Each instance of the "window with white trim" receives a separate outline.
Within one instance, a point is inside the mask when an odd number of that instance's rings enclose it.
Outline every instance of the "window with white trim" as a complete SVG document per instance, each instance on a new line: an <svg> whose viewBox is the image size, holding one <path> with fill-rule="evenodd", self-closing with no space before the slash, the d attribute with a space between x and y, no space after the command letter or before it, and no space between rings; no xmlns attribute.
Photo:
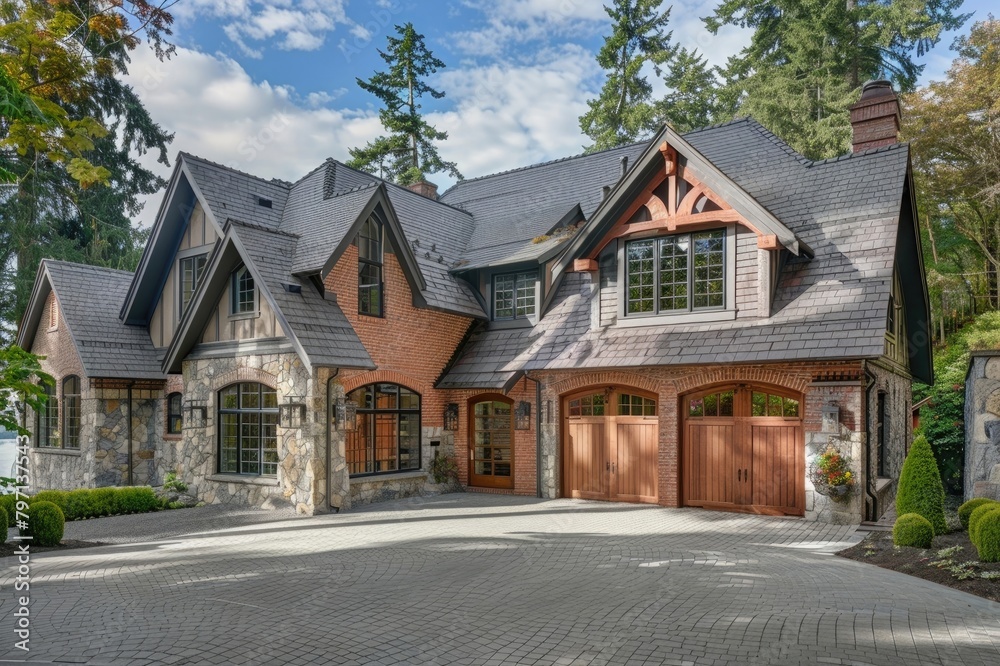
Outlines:
<svg viewBox="0 0 1000 666"><path fill-rule="evenodd" d="M715 230L634 240L625 243L625 315L653 315L719 309L725 308L726 258L725 245L726 230Z"/></svg>

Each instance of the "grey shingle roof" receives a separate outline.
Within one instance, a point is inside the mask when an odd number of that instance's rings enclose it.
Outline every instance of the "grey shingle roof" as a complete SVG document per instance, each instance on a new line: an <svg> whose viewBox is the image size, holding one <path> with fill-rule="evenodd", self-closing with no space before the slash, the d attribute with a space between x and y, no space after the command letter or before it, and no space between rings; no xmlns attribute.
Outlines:
<svg viewBox="0 0 1000 666"><path fill-rule="evenodd" d="M908 163L908 146L899 145L815 164L799 157L754 121L744 120L687 134L686 139L814 250L813 260L790 262L780 277L770 318L740 319L724 323L650 326L638 328L591 328L591 304L581 287L582 275L569 273L541 322L531 329L477 331L440 384L445 387L500 387L518 371L543 368L628 367L659 365L877 357L883 353L886 309L893 271L899 214Z"/></svg>
<svg viewBox="0 0 1000 666"><path fill-rule="evenodd" d="M229 218L236 219L242 222L276 228L280 225L283 209L288 198L289 184L281 181L268 180L235 170L186 153L180 153L183 161L220 226ZM260 198L271 200L271 207L260 206Z"/></svg>
<svg viewBox="0 0 1000 666"><path fill-rule="evenodd" d="M154 347L145 327L125 325L119 318L119 310L133 278L134 273L54 260L44 260L43 264L59 302L63 318L75 343L86 375L92 378L160 379L165 377L160 368L160 353Z"/></svg>

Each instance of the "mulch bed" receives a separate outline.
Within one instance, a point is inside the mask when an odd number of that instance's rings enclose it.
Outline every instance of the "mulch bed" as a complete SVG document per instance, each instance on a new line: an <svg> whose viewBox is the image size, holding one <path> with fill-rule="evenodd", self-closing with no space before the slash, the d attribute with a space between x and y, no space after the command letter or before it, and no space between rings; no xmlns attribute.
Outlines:
<svg viewBox="0 0 1000 666"><path fill-rule="evenodd" d="M29 544L29 549L31 554L46 552L67 550L100 546L105 544L98 542L93 542L73 540L63 540L59 546L51 546L45 547L34 545L29 541L23 542L16 542L10 541L0 545L0 557L6 557L16 555L19 547L25 543Z"/></svg>
<svg viewBox="0 0 1000 666"><path fill-rule="evenodd" d="M980 577L983 572L1000 572L1000 563L978 563L976 548L971 544L966 531L955 531L935 538L930 549L894 546L890 532L873 532L858 544L838 553L841 557L904 573L995 601L1000 601L1000 579L987 580ZM963 549L950 557L955 565L970 561L975 563L972 569L976 574L975 578L959 580L945 567L934 566L930 563L938 559L938 550L960 545Z"/></svg>

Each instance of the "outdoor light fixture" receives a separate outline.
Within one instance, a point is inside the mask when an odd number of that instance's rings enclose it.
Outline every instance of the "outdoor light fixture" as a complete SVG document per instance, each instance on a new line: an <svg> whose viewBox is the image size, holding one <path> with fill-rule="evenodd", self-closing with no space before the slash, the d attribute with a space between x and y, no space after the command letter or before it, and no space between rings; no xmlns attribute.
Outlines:
<svg viewBox="0 0 1000 666"><path fill-rule="evenodd" d="M296 428L301 428L305 420L306 407L301 396L288 396L288 402L284 403L279 406L279 420L283 427Z"/></svg>
<svg viewBox="0 0 1000 666"><path fill-rule="evenodd" d="M529 430L530 426L531 404L526 401L520 401L517 405L515 412L515 430Z"/></svg>
<svg viewBox="0 0 1000 666"><path fill-rule="evenodd" d="M333 406L333 417L334 427L339 430L346 431L354 431L356 427L357 404L353 401L338 398Z"/></svg>
<svg viewBox="0 0 1000 666"><path fill-rule="evenodd" d="M839 432L839 407L836 402L830 401L823 406L822 413L822 431L825 433L835 433Z"/></svg>
<svg viewBox="0 0 1000 666"><path fill-rule="evenodd" d="M208 414L207 401L203 400L187 400L184 405L184 410L187 415L184 421L185 425L190 424L190 427L206 427L208 424ZM196 412L200 418L196 419L195 416Z"/></svg>
<svg viewBox="0 0 1000 666"><path fill-rule="evenodd" d="M458 430L459 406L457 403L448 403L444 411L444 416L443 420L444 426L444 430L453 432Z"/></svg>

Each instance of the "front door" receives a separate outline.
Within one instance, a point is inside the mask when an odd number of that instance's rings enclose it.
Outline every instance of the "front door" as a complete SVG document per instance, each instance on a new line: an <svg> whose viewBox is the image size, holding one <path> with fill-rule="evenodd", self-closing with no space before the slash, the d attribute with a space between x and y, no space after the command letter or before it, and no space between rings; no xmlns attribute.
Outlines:
<svg viewBox="0 0 1000 666"><path fill-rule="evenodd" d="M487 396L470 404L470 418L469 485L481 487L507 489L514 488L513 464L514 466L513 415L512 402L501 396Z"/></svg>
<svg viewBox="0 0 1000 666"><path fill-rule="evenodd" d="M656 503L657 497L658 417L655 397L626 389L609 388L571 396L566 399L564 409L563 494L568 497L629 502Z"/></svg>
<svg viewBox="0 0 1000 666"><path fill-rule="evenodd" d="M683 442L682 457L682 497L685 505L772 514L800 515L804 513L804 437L799 396L772 388L743 385L713 389L685 396L681 401Z"/></svg>

